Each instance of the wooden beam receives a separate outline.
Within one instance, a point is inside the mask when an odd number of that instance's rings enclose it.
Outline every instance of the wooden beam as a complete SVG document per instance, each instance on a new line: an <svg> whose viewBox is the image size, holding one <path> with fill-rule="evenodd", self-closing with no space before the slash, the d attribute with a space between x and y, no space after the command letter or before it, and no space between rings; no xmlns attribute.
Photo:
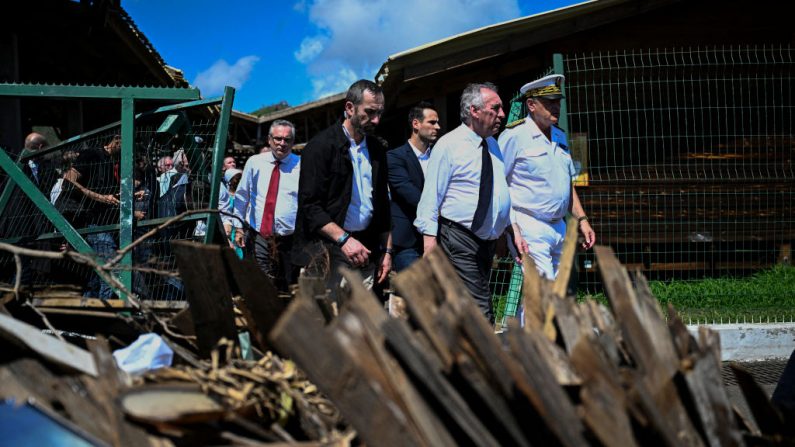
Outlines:
<svg viewBox="0 0 795 447"><path fill-rule="evenodd" d="M184 286L197 336L197 344L201 357L208 358L220 339L225 338L237 344L237 333L228 278L220 247L185 241L174 241L171 245Z"/></svg>

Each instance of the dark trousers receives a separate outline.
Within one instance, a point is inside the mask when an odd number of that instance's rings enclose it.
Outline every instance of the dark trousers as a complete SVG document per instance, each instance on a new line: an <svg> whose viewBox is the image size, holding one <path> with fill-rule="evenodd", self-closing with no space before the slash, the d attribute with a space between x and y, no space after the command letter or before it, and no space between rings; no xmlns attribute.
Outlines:
<svg viewBox="0 0 795 447"><path fill-rule="evenodd" d="M772 395L771 401L783 412L786 413L785 416L791 417L795 416L795 351L793 351L787 364Z"/></svg>
<svg viewBox="0 0 795 447"><path fill-rule="evenodd" d="M289 290L289 285L296 283L298 275L298 268L293 264L291 255L293 242L293 236L275 236L268 238L264 238L258 232L250 231L247 233L246 246L246 253L247 257L253 257L260 269L270 277L279 291L286 292Z"/></svg>
<svg viewBox="0 0 795 447"><path fill-rule="evenodd" d="M437 241L475 300L478 306L490 323L494 323L491 298L491 290L489 284L491 269L496 246L496 240L483 240L474 235L470 230L456 223L440 217Z"/></svg>
<svg viewBox="0 0 795 447"><path fill-rule="evenodd" d="M407 268L416 261L422 257L422 248L410 247L408 248L395 248L393 259L393 269L395 272L399 272Z"/></svg>

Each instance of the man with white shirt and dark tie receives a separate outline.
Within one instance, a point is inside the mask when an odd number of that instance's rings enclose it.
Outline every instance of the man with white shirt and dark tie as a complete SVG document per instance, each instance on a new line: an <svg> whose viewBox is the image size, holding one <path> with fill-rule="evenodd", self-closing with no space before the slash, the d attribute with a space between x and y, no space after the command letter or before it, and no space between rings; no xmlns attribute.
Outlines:
<svg viewBox="0 0 795 447"><path fill-rule="evenodd" d="M460 109L461 125L441 138L432 151L415 223L424 240L424 252L427 253L438 244L448 257L486 318L493 324L494 319L489 282L496 241L506 230L512 233L519 253L528 251L525 242L511 224L510 217L511 204L500 151L494 136L505 116L496 86L490 83L468 84L461 96Z"/></svg>
<svg viewBox="0 0 795 447"><path fill-rule="evenodd" d="M248 224L249 231L235 230L235 244L245 248L249 256L253 255L261 270L271 277L280 291L287 291L290 284L294 283L297 277L297 270L291 256L298 203L298 190L301 160L298 156L292 153L295 131L294 125L288 121L278 120L273 123L269 130L268 141L271 151L254 155L246 162L239 184L235 193L233 213L237 219L231 219L232 225L240 229L243 221Z"/></svg>
<svg viewBox="0 0 795 447"><path fill-rule="evenodd" d="M431 146L438 138L440 129L438 113L430 103L421 102L409 110L408 121L412 133L405 144L389 151L387 155L391 204L392 228L392 241L394 249L393 265L396 272L400 272L422 256L423 250L423 237L416 230L413 224L423 187L431 152Z"/></svg>

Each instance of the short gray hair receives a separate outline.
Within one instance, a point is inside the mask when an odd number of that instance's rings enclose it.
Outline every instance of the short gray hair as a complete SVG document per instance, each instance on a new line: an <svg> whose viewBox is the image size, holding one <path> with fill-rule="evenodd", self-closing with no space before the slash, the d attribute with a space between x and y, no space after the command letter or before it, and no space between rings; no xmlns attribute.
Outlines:
<svg viewBox="0 0 795 447"><path fill-rule="evenodd" d="M488 89L498 93L497 85L489 82L484 82L482 83L471 83L466 86L462 94L460 102L460 118L463 124L470 124L470 117L469 110L471 106L473 106L479 109L484 108L484 103L481 89Z"/></svg>
<svg viewBox="0 0 795 447"><path fill-rule="evenodd" d="M295 137L295 128L294 124L287 120L279 119L273 121L269 129L268 134L270 136L272 136L273 130L277 127L283 126L284 127L289 127L291 130L291 137L294 141Z"/></svg>

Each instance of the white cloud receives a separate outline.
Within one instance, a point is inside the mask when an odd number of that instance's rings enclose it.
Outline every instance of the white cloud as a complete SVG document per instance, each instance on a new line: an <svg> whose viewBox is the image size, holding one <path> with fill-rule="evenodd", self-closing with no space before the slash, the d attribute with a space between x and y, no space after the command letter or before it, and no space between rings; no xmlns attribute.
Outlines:
<svg viewBox="0 0 795 447"><path fill-rule="evenodd" d="M309 20L318 30L316 34L305 38L295 56L301 62L306 64L316 92L322 92L334 84L327 73L353 73L353 80L360 78L372 79L376 72L388 55L480 27L519 17L520 11L517 0L402 0L397 8L393 0L300 0L301 6L308 10ZM336 92L346 89L346 85Z"/></svg>
<svg viewBox="0 0 795 447"><path fill-rule="evenodd" d="M314 59L323 51L324 45L324 39L320 37L305 37L301 43L299 50L294 53L295 58L301 63L305 64L312 61Z"/></svg>
<svg viewBox="0 0 795 447"><path fill-rule="evenodd" d="M336 94L346 90L352 83L361 78L356 72L348 67L341 67L336 71L332 71L325 75L316 76L311 79L313 90L313 97L318 99L324 97Z"/></svg>
<svg viewBox="0 0 795 447"><path fill-rule="evenodd" d="M298 0L293 6L293 10L297 12L302 13L306 11L306 0Z"/></svg>
<svg viewBox="0 0 795 447"><path fill-rule="evenodd" d="M224 86L231 86L239 90L248 79L256 63L260 59L258 56L250 55L239 58L234 64L230 65L223 59L217 61L207 69L199 73L193 83L197 87L199 88L205 97L223 92Z"/></svg>

